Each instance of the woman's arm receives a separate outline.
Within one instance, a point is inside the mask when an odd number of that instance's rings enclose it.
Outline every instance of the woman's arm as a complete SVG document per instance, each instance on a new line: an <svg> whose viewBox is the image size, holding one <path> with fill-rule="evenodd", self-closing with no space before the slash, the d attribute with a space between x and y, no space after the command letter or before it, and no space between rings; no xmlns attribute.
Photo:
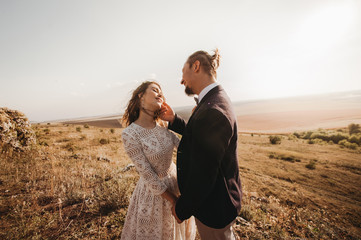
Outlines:
<svg viewBox="0 0 361 240"><path fill-rule="evenodd" d="M152 192L156 195L160 195L167 191L167 185L161 181L159 177L153 169L151 165L148 160L144 154L142 147L139 141L134 137L132 133L127 132L123 131L122 136L124 147L128 155L131 159L135 166L140 176L145 180L146 184Z"/></svg>

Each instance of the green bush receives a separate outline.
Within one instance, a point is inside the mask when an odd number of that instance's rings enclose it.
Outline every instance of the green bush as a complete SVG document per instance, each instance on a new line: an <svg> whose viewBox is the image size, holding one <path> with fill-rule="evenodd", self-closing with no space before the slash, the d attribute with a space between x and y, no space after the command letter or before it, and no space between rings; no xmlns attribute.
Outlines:
<svg viewBox="0 0 361 240"><path fill-rule="evenodd" d="M349 134L352 135L352 134L356 134L361 132L360 126L361 125L352 123L348 125Z"/></svg>
<svg viewBox="0 0 361 240"><path fill-rule="evenodd" d="M292 134L298 138L302 138L301 137L300 133L296 132L295 132Z"/></svg>
<svg viewBox="0 0 361 240"><path fill-rule="evenodd" d="M348 141L351 143L355 143L356 144L361 145L361 134L357 135L352 135L349 139Z"/></svg>
<svg viewBox="0 0 361 240"><path fill-rule="evenodd" d="M338 133L336 134L334 134L330 136L330 140L337 144L341 141L346 139L347 141L348 137L348 136L344 134Z"/></svg>
<svg viewBox="0 0 361 240"><path fill-rule="evenodd" d="M358 145L355 143L351 143L345 139L343 140L341 140L338 144L341 146L339 147L344 147L355 150L356 148L357 150Z"/></svg>
<svg viewBox="0 0 361 240"><path fill-rule="evenodd" d="M81 132L81 127L76 127L76 131L79 132Z"/></svg>
<svg viewBox="0 0 361 240"><path fill-rule="evenodd" d="M279 136L278 136L273 135L269 136L270 143L273 144L280 144L281 142L281 137Z"/></svg>
<svg viewBox="0 0 361 240"><path fill-rule="evenodd" d="M310 139L320 139L324 141L328 141L332 138L325 133L323 132L315 132L311 134Z"/></svg>
<svg viewBox="0 0 361 240"><path fill-rule="evenodd" d="M304 139L310 139L310 138L313 133L312 131L307 131L309 132L304 133L302 137Z"/></svg>
<svg viewBox="0 0 361 240"><path fill-rule="evenodd" d="M317 138L313 139L314 143L317 144L324 145L328 143L328 141L325 141L321 139Z"/></svg>

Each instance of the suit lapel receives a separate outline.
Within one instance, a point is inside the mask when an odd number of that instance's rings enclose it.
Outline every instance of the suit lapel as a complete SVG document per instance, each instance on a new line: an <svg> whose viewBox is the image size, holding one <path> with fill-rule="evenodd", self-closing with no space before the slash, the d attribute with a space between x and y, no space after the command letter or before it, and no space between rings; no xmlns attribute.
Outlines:
<svg viewBox="0 0 361 240"><path fill-rule="evenodd" d="M198 104L197 106L190 117L188 121L188 123L189 123L200 107L205 104L208 100L213 95L217 92L223 90L223 88L219 85L217 85L217 86L210 90L201 100Z"/></svg>

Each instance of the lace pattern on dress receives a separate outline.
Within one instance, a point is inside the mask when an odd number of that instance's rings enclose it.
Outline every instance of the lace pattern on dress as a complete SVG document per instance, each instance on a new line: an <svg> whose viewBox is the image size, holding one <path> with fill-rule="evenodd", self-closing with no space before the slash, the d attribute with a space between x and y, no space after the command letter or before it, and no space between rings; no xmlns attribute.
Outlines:
<svg viewBox="0 0 361 240"><path fill-rule="evenodd" d="M180 194L177 183L175 165L172 161L174 147L178 146L180 140L174 133L163 127L157 126L152 129L146 129L133 123L122 131L122 138L125 150L133 162L140 176L139 180L131 198L122 234L122 239L144 239L148 240L155 239L162 239L166 240L175 239L179 240L190 239L194 239L196 232L194 217L180 224L177 223L171 213L171 203L159 196L167 189L172 192L177 196Z"/></svg>

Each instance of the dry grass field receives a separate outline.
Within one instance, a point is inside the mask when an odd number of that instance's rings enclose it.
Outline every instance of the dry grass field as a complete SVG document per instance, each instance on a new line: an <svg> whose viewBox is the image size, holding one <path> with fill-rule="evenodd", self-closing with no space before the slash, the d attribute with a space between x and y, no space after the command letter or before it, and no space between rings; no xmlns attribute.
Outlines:
<svg viewBox="0 0 361 240"><path fill-rule="evenodd" d="M86 125L46 124L36 124L32 126L37 135L37 146L26 154L0 154L0 239L118 239L121 233L130 197L138 178L135 168L125 171L126 166L131 162L124 151L121 139L121 128L104 128ZM271 144L267 134L239 134L239 159L241 176L244 192L243 207L234 227L241 239L361 239L361 146L352 149L320 141L311 141L298 138L293 135L282 135L280 144Z"/></svg>

